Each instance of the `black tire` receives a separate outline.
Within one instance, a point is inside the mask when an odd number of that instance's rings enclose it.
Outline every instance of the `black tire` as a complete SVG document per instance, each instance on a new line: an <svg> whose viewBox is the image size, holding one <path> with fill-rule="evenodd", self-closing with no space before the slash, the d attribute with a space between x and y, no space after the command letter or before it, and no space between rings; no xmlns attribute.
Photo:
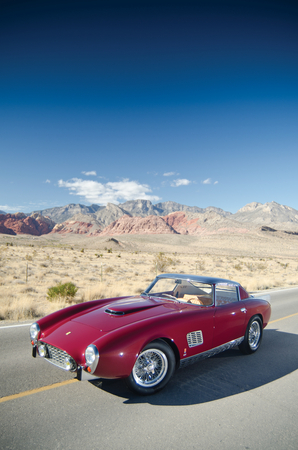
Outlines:
<svg viewBox="0 0 298 450"><path fill-rule="evenodd" d="M261 318L258 316L253 316L250 320L247 327L244 338L243 342L239 346L240 351L244 354L250 354L255 353L258 349L261 343L263 332L263 326Z"/></svg>
<svg viewBox="0 0 298 450"><path fill-rule="evenodd" d="M140 395L151 395L162 389L168 382L174 373L176 362L174 353L170 346L161 340L156 340L147 345L140 353L135 363L132 371L129 377L125 381L129 389Z"/></svg>

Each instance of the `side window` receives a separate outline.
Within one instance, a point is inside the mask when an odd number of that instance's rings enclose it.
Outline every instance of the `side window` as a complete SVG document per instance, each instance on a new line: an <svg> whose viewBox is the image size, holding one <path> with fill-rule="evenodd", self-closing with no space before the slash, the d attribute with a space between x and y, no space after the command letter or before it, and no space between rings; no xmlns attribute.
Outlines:
<svg viewBox="0 0 298 450"><path fill-rule="evenodd" d="M237 287L233 285L225 284L218 284L215 289L215 293L216 305L219 306L239 301L238 300L238 296Z"/></svg>

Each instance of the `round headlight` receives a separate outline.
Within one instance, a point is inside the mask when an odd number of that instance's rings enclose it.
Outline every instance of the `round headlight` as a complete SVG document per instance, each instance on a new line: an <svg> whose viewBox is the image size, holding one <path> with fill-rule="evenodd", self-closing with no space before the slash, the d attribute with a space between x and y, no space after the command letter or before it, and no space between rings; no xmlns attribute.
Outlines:
<svg viewBox="0 0 298 450"><path fill-rule="evenodd" d="M36 341L40 332L40 328L38 324L39 323L33 323L30 327L30 336L31 340L35 341L35 339Z"/></svg>
<svg viewBox="0 0 298 450"><path fill-rule="evenodd" d="M85 351L85 357L86 363L88 367L87 369L89 373L93 374L98 364L99 358L99 353L97 347L94 345L92 344L88 346Z"/></svg>
<svg viewBox="0 0 298 450"><path fill-rule="evenodd" d="M95 360L96 356L95 349L93 345L91 345L87 347L85 353L85 358L86 362L88 365L92 365L92 364Z"/></svg>

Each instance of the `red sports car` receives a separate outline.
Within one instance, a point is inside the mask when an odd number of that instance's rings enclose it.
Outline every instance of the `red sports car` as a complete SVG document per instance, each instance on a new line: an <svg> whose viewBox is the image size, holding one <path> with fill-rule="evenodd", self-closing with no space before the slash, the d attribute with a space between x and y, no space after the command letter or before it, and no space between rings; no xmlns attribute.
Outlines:
<svg viewBox="0 0 298 450"><path fill-rule="evenodd" d="M158 276L141 295L97 300L71 306L47 316L32 324L30 330L30 335L33 348L33 356L39 355L60 368L77 373L78 379L83 380L92 376L111 379L123 378L131 390L143 395L154 393L164 387L177 369L236 346L244 353L249 354L257 351L261 343L262 333L270 318L271 307L268 301L251 297L239 283L223 279L182 274L163 274Z"/></svg>

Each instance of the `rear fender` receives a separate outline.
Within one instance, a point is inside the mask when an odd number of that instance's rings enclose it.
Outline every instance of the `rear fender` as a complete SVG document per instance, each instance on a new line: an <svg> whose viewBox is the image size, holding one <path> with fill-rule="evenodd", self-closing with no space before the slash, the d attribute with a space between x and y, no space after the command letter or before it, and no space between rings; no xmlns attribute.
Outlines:
<svg viewBox="0 0 298 450"><path fill-rule="evenodd" d="M260 299L249 299L242 301L245 305L247 312L246 311L247 319L247 324L251 317L255 315L259 315L261 319L263 324L263 328L265 328L268 324L270 319L271 313L271 307L270 303L264 300Z"/></svg>

